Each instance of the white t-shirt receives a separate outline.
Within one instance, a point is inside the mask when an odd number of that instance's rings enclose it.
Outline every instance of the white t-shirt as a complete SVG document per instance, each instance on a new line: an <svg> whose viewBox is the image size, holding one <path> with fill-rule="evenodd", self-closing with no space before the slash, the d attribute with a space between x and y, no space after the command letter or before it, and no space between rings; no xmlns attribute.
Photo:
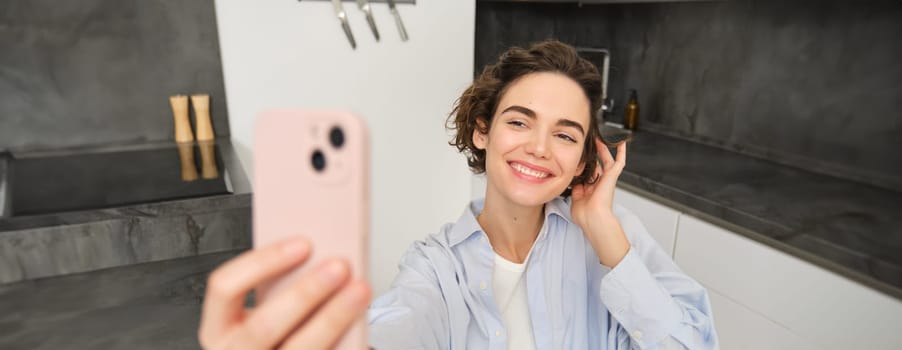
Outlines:
<svg viewBox="0 0 902 350"><path fill-rule="evenodd" d="M504 325L507 332L507 349L528 350L535 349L534 337L528 305L525 270L529 257L521 264L516 264L505 259L496 253L493 274L493 286L494 298L503 318Z"/></svg>

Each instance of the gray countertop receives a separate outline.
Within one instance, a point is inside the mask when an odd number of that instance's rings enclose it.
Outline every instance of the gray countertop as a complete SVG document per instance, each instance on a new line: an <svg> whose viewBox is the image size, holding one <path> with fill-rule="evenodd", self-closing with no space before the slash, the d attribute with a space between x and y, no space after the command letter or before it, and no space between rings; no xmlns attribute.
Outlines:
<svg viewBox="0 0 902 350"><path fill-rule="evenodd" d="M814 173L721 149L651 132L636 132L628 147L628 159L626 168L620 179L621 186L673 206L681 210L862 283L902 300L902 214L902 193Z"/></svg>
<svg viewBox="0 0 902 350"><path fill-rule="evenodd" d="M13 152L14 163L38 163L29 171L19 174L21 178L8 183L9 191L17 194L14 199L20 199L24 202L34 202L36 197L45 202L83 200L68 206L61 206L57 203L46 203L50 211L0 217L0 232L92 222L120 218L127 209L145 207L149 204L169 202L175 204L173 210L178 210L178 203L191 203L192 199L228 196L224 191L211 195L203 195L204 186L212 180L183 181L180 177L180 146L172 142L149 142L137 144L54 151ZM250 195L251 187L230 140L223 139L215 141L216 162L221 169L218 178L232 195ZM27 169L19 164L13 164L13 168ZM21 211L13 204L12 211ZM201 191L191 188L200 185ZM197 151L194 144L192 151Z"/></svg>
<svg viewBox="0 0 902 350"><path fill-rule="evenodd" d="M215 192L207 196L197 192L189 197L171 196L180 185L154 179L173 177L178 183L180 155L174 143L151 143L95 149L13 155L15 159L62 159L47 165L93 162L96 154L128 167L140 167L139 171L158 172L138 179L149 179L154 181L119 181L128 184L139 184L154 200L144 203L122 205L90 199L89 204L109 204L103 207L0 218L0 349L99 349L118 348L151 349L194 349L199 347L196 334L207 275L220 264L251 247L251 187L228 139L215 142L221 157L220 174L229 185L229 193ZM118 184L105 184L131 172L119 171L101 181L92 175L94 170L74 173L55 169L69 178L60 178L89 187L76 193L91 196L92 192L109 193ZM142 159L157 159L157 163L144 164L131 158L137 152L145 155ZM41 186L16 181L20 185Z"/></svg>
<svg viewBox="0 0 902 350"><path fill-rule="evenodd" d="M95 195L116 192L125 193L136 184L142 186L141 190L157 200L146 203L119 205L112 201L105 207L0 218L0 284L97 270L135 264L248 248L251 244L251 187L228 139L215 142L220 156L220 173L232 189L227 193L204 195L198 193L182 199L177 190L181 189L179 169L180 158L176 144L169 142L110 147L101 149L46 152L46 154L13 154L17 161L36 159L55 159L50 165L74 163L90 162L99 155L114 162L101 162L86 171L56 171L64 174L59 181L68 181L75 184L67 187L89 187L66 192L63 199L86 196L90 204L102 204L107 197ZM120 181L129 186L114 183L119 177L131 174L124 171L115 172L107 167L119 166L138 169L130 173L154 172L158 174ZM96 181L97 168L116 174L103 181ZM136 154L146 154L143 158L157 161L147 164L129 158ZM30 184L26 181L13 181L13 191L18 184L38 188L42 183ZM170 182L158 180L160 174L173 178L175 186Z"/></svg>

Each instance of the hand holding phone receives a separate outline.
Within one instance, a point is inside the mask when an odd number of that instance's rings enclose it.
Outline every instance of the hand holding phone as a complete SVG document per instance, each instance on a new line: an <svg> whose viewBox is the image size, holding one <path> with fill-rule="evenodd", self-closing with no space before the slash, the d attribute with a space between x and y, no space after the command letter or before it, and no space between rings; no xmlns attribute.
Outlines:
<svg viewBox="0 0 902 350"><path fill-rule="evenodd" d="M298 237L249 251L227 262L213 272L208 281L199 330L199 342L204 349L333 349L351 327L357 323L368 307L371 295L370 287L365 281L350 281L350 268L340 260L331 260L308 271L282 290L273 294L264 302L258 301L252 309L245 309L245 298L250 291L262 285L284 277L292 270L308 264L313 249L306 239ZM332 264L337 262L339 266L336 270Z"/></svg>
<svg viewBox="0 0 902 350"><path fill-rule="evenodd" d="M351 279L366 279L369 224L368 187L369 180L368 131L362 119L348 112L295 110L269 110L258 117L255 138L255 172L253 208L254 230L253 240L255 249L295 236L302 235L310 239L314 248L311 260L312 266L319 266L325 259L340 258L349 263ZM366 345L366 321L362 317L338 346L337 349L363 349ZM303 274L303 267L271 285L267 284L257 289L256 298L265 301L268 297Z"/></svg>
<svg viewBox="0 0 902 350"><path fill-rule="evenodd" d="M368 132L361 119L347 112L329 111L275 110L259 115L255 138L254 229L254 249L219 268L211 276L205 303L200 335L203 347L237 346L242 349L303 344L304 348L316 348L363 349L367 346L366 323L363 313L370 298L370 290L366 282L367 236L369 231L368 180ZM256 308L241 314L240 296L252 289L256 291ZM223 336L234 339L226 342L216 339Z"/></svg>

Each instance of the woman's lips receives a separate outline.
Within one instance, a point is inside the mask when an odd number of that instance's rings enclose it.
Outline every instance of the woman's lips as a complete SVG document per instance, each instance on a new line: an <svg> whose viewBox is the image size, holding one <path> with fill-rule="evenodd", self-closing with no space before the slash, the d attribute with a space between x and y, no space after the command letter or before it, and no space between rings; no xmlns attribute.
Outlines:
<svg viewBox="0 0 902 350"><path fill-rule="evenodd" d="M516 161L509 162L509 166L513 173L518 177L529 182L536 183L541 183L545 182L552 177L551 172L546 169L525 163Z"/></svg>

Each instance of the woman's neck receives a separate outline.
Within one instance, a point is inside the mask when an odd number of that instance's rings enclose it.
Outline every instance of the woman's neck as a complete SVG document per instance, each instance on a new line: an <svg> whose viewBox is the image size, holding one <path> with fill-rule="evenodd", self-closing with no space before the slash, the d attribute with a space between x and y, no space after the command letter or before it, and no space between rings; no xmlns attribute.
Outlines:
<svg viewBox="0 0 902 350"><path fill-rule="evenodd" d="M523 263L528 255L544 223L544 205L533 207L525 207L516 205L500 196L495 196L487 192L483 211L477 216L477 220L489 239L495 252L511 262L518 263Z"/></svg>

